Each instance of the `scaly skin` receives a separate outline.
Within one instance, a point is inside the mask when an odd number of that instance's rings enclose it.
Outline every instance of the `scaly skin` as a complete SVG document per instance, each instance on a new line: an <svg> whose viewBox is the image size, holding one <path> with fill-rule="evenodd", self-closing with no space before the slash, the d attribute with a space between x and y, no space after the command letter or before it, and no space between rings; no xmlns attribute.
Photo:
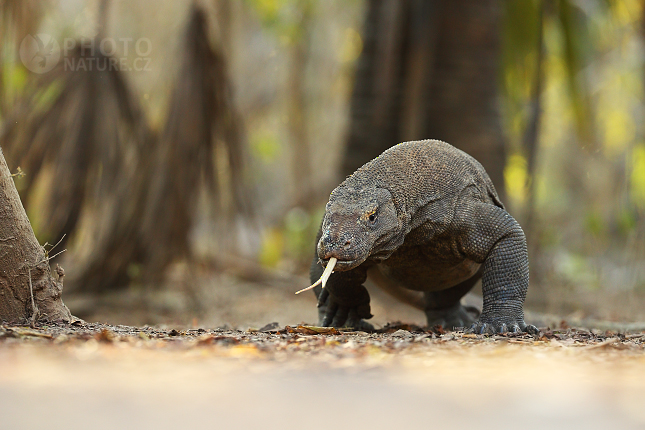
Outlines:
<svg viewBox="0 0 645 430"><path fill-rule="evenodd" d="M315 290L319 303L319 324L323 326L348 326L364 329L372 328L365 320L371 318L369 294L363 285L367 277L367 269L377 264L383 274L402 287L424 292L426 317L430 326L441 325L446 328L465 327L476 333L538 332L537 328L524 322L523 307L529 280L527 247L524 233L519 225L505 210L490 179L480 164L470 156L444 142L433 140L397 144L359 169L332 192L318 236L316 250L311 269L312 282L318 279L329 258L336 257L339 261L324 290L317 286ZM460 304L460 300L481 277L484 303L478 320Z"/></svg>

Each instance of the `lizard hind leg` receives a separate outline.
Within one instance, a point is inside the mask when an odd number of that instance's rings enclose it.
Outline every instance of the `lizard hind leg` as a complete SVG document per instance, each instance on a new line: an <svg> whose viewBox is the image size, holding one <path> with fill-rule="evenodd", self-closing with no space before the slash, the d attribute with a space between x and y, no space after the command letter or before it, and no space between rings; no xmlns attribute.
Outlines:
<svg viewBox="0 0 645 430"><path fill-rule="evenodd" d="M442 326L446 330L464 329L469 327L476 322L479 315L479 310L470 306L465 306L461 304L461 298L467 294L481 277L481 269L472 277L451 288L445 290L429 292L424 292L425 306L424 311L426 315L428 327Z"/></svg>

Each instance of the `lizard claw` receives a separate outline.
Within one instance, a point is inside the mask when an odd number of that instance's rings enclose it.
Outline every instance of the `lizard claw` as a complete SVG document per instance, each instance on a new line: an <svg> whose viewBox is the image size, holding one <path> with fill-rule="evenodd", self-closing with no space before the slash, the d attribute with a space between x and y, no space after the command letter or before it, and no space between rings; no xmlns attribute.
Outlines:
<svg viewBox="0 0 645 430"><path fill-rule="evenodd" d="M494 334L495 332L492 326L486 323L477 322L472 324L470 328L466 331L467 333L482 334Z"/></svg>
<svg viewBox="0 0 645 430"><path fill-rule="evenodd" d="M480 319L480 320L474 323L467 331L468 333L483 334L501 334L510 332L514 333L525 332L532 335L539 335L539 329L533 325L527 324L521 319L518 321L511 320L507 321L501 320L485 322Z"/></svg>
<svg viewBox="0 0 645 430"><path fill-rule="evenodd" d="M518 333L522 332L522 330L518 324L513 324L513 325L509 327L509 332L514 333Z"/></svg>
<svg viewBox="0 0 645 430"><path fill-rule="evenodd" d="M524 324L524 326L521 330L535 336L539 335L540 331L536 326L529 324Z"/></svg>

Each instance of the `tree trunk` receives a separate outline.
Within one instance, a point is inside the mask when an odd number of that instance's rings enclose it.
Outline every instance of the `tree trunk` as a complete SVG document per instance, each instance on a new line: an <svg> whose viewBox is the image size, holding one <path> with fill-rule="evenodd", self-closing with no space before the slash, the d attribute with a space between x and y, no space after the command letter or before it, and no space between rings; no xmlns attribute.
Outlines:
<svg viewBox="0 0 645 430"><path fill-rule="evenodd" d="M288 110L290 142L293 152L291 165L294 188L292 202L293 206L306 206L311 198L312 190L312 179L310 175L302 175L302 172L311 172L309 142L307 130L307 124L305 74L309 52L309 31L311 14L310 7L303 3L301 7L301 13L298 26L301 30L301 35L293 43L290 49L291 59L287 92L288 100Z"/></svg>
<svg viewBox="0 0 645 430"><path fill-rule="evenodd" d="M402 141L432 138L446 141L470 154L485 166L501 197L504 193L503 171L505 163L505 149L497 103L498 95L497 89L500 48L500 5L494 0L449 1L445 0L370 0L364 31L364 49L359 60L352 102L349 138L341 174L347 175L394 144Z"/></svg>
<svg viewBox="0 0 645 430"><path fill-rule="evenodd" d="M62 269L59 278L60 282L54 279L45 253L36 238L21 202L3 154L0 149L0 321L11 323L23 323L29 321L43 320L50 322L69 322L72 317L68 309L61 300L62 284Z"/></svg>

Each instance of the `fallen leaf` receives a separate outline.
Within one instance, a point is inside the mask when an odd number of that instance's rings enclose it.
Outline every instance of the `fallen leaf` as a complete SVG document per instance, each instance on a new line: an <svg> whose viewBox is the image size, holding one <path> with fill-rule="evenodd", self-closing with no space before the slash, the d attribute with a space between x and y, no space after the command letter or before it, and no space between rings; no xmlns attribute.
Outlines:
<svg viewBox="0 0 645 430"><path fill-rule="evenodd" d="M110 343L114 342L115 338L115 334L111 331L107 329L103 329L101 332L97 333L94 337L97 341Z"/></svg>
<svg viewBox="0 0 645 430"><path fill-rule="evenodd" d="M306 326L300 325L296 328L298 329L302 329L303 331L307 331L310 333L302 333L305 334L332 334L336 335L340 334L339 329L337 329L333 327ZM340 330L344 331L345 330L341 329Z"/></svg>

